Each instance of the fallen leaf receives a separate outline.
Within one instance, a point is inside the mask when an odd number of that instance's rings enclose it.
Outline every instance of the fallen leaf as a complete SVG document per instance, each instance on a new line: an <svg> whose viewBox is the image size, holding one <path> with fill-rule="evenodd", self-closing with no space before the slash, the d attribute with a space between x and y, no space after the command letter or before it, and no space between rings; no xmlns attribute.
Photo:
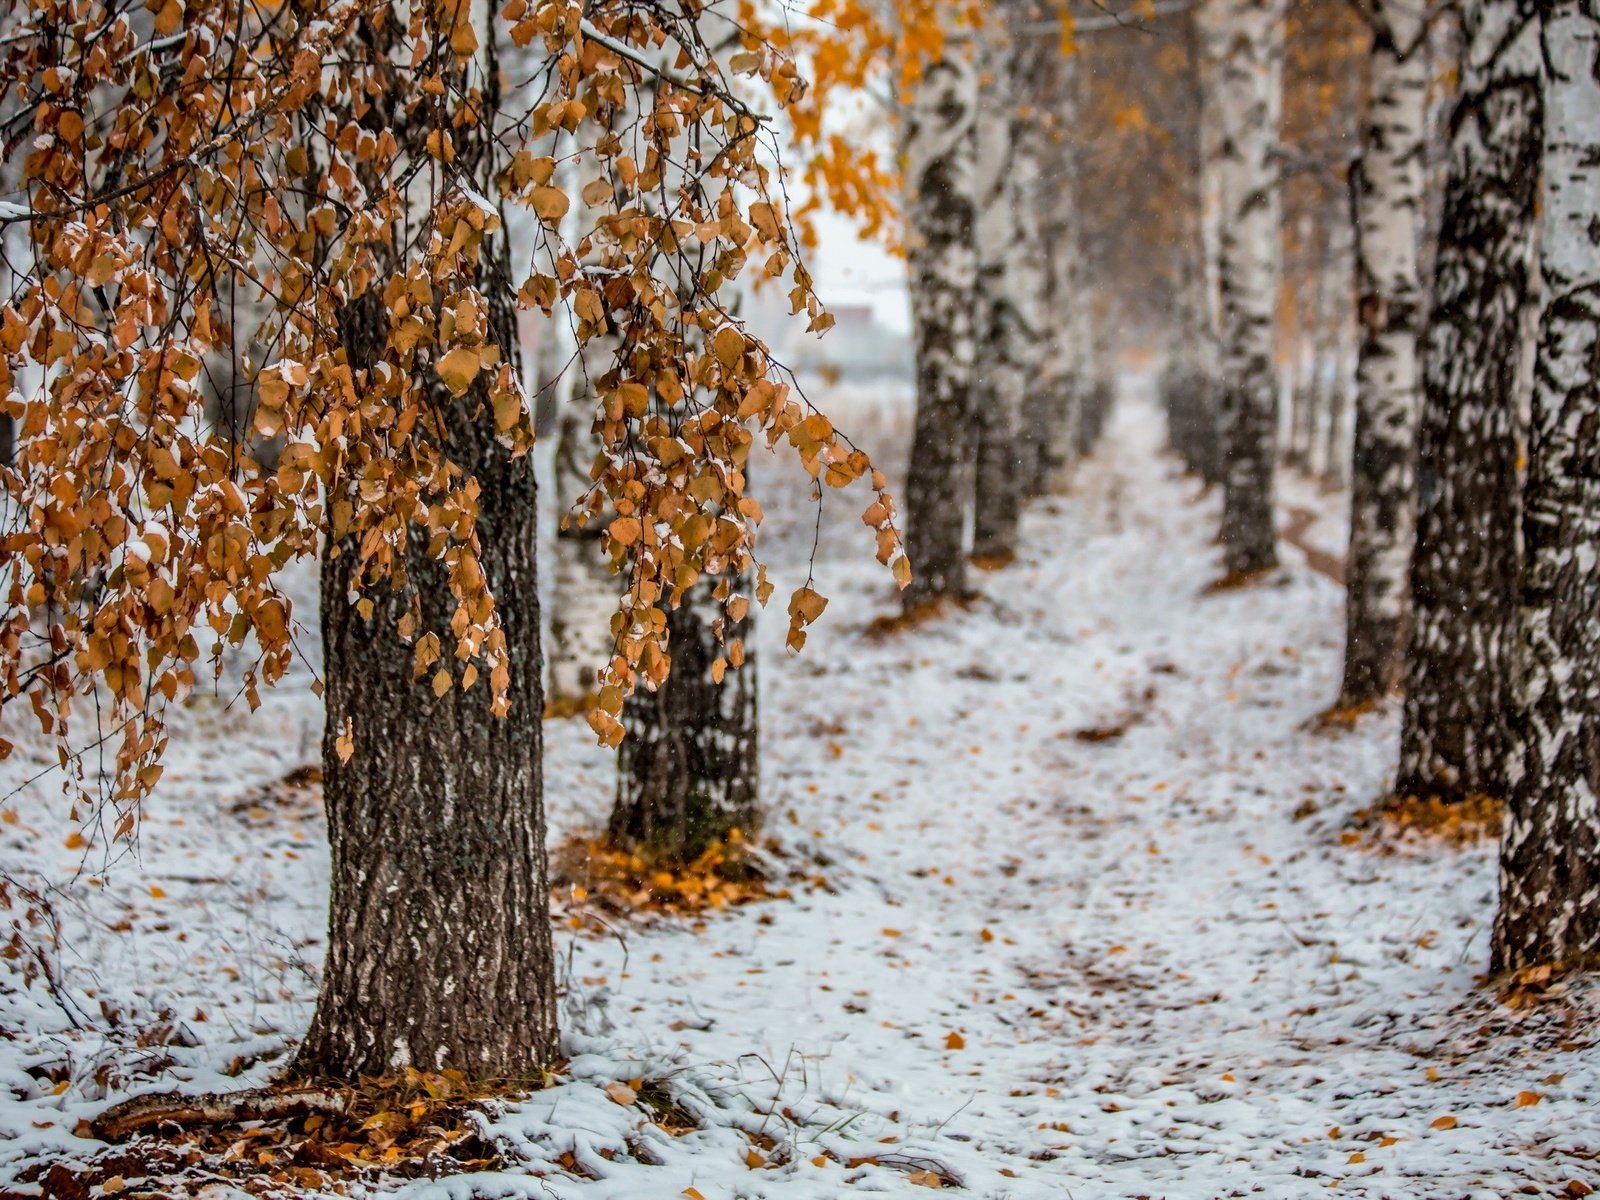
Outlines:
<svg viewBox="0 0 1600 1200"><path fill-rule="evenodd" d="M1544 1098L1542 1094L1529 1090L1523 1090L1518 1093L1514 1105L1519 1108L1536 1105Z"/></svg>
<svg viewBox="0 0 1600 1200"><path fill-rule="evenodd" d="M948 1050L960 1050L965 1048L966 1043L962 1034L952 1031L947 1036L945 1040L945 1048Z"/></svg>
<svg viewBox="0 0 1600 1200"><path fill-rule="evenodd" d="M607 1095L616 1103L623 1106L631 1106L637 1101L637 1092L625 1083L618 1081L614 1081L606 1086L605 1090Z"/></svg>
<svg viewBox="0 0 1600 1200"><path fill-rule="evenodd" d="M1452 1115L1444 1115L1434 1120L1430 1125L1431 1128L1442 1130L1447 1130L1455 1128L1458 1123L1457 1118Z"/></svg>
<svg viewBox="0 0 1600 1200"><path fill-rule="evenodd" d="M914 1185L932 1188L943 1188L943 1180L940 1176L930 1170L920 1170L907 1175L908 1182Z"/></svg>

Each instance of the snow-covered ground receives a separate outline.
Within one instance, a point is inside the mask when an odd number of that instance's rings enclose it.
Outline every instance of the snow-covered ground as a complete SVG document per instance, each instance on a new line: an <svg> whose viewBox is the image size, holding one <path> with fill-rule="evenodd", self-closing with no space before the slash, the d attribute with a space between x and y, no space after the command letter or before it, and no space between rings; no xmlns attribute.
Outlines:
<svg viewBox="0 0 1600 1200"><path fill-rule="evenodd" d="M1384 790L1396 729L1391 715L1336 735L1306 725L1337 690L1340 590L1292 548L1285 571L1248 590L1202 595L1217 573L1216 506L1161 453L1161 422L1145 380L1131 379L1101 450L1082 468L1074 494L1032 507L1019 562L980 579L986 598L972 610L875 641L865 627L896 604L863 529L835 502L818 580L834 601L801 657L784 655L778 618L763 633L764 778L772 829L817 879L790 899L605 938L560 931L571 1078L497 1116L488 1131L529 1172L405 1184L407 1195L822 1200L856 1191L910 1196L956 1180L973 1197L1311 1197L1330 1192L1421 1200L1586 1193L1600 1146L1594 995L1581 986L1538 1009L1508 1010L1478 986L1494 901L1493 849L1414 845L1383 855L1341 836L1351 814ZM145 817L138 856L103 870L94 840L81 849L46 780L0 811L0 869L50 894L61 931L58 979L23 981L27 952L0 979L0 1185L28 1164L96 1153L72 1128L123 1094L172 1087L210 1089L263 1080L308 1021L321 955L326 866L314 795L288 788L248 793L314 756L319 717L298 679L250 718L209 700L185 712L162 789ZM558 832L598 821L610 796L612 763L577 720L548 727L548 799ZM676 1138L653 1128L606 1083L660 1077L707 1126ZM802 570L810 516L772 503L778 592ZM547 1172L564 1150L595 1179ZM1319 503L1314 489L1289 484L1284 509ZM1338 546L1339 518L1318 518L1310 535Z"/></svg>

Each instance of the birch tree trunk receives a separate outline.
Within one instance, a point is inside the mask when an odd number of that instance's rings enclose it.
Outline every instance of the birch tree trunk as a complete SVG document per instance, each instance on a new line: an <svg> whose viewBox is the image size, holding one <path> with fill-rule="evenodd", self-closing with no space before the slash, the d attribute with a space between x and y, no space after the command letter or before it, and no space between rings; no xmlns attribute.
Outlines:
<svg viewBox="0 0 1600 1200"><path fill-rule="evenodd" d="M1037 383L1039 303L1043 282L1034 248L1039 245L1035 195L1026 190L1037 181L1037 161L1022 128L1019 68L1024 59L1003 21L993 19L979 31L980 67L990 86L981 94L977 117L977 318L979 322L975 383L977 458L974 498L973 561L982 565L1002 565L1015 557L1025 474L1022 418L1025 396Z"/></svg>
<svg viewBox="0 0 1600 1200"><path fill-rule="evenodd" d="M609 620L617 607L619 583L600 547L605 520L560 520L552 547L549 677L551 707L561 711L581 709L595 692L597 672L610 658L615 647ZM591 468L601 447L593 428L597 404L594 379L608 369L618 340L612 335L592 340L583 350L581 368L575 364L569 396L558 412L553 477L554 502L561 519L592 488Z"/></svg>
<svg viewBox="0 0 1600 1200"><path fill-rule="evenodd" d="M1286 340L1291 348L1291 361L1287 379L1283 386L1289 402L1287 429L1282 459L1285 467L1306 470L1311 442L1310 372L1305 369L1310 356L1308 351L1315 334L1318 306L1324 287L1325 273L1317 270L1309 289L1303 285L1293 289L1291 295L1291 329ZM1311 294L1309 304L1306 295L1308 289Z"/></svg>
<svg viewBox="0 0 1600 1200"><path fill-rule="evenodd" d="M1341 492L1349 483L1352 451L1350 428L1358 340L1352 302L1335 307L1336 316L1332 379L1327 401L1322 477L1325 487ZM1349 275L1350 257L1342 254L1337 260L1342 286L1340 292L1353 301L1352 281Z"/></svg>
<svg viewBox="0 0 1600 1200"><path fill-rule="evenodd" d="M1222 534L1226 574L1237 579L1277 565L1273 495L1278 389L1274 359L1274 322L1281 254L1280 203L1275 153L1281 112L1285 0L1211 0L1218 43L1213 109L1219 132L1223 220L1221 230L1222 374L1220 421L1225 460Z"/></svg>
<svg viewBox="0 0 1600 1200"><path fill-rule="evenodd" d="M1188 16L1185 29L1193 80L1192 103L1197 114L1193 150L1194 245L1179 273L1179 347L1173 358L1165 388L1169 394L1169 435L1187 467L1210 485L1221 481L1221 460L1217 410L1220 387L1220 226L1221 214L1219 132L1214 115L1214 13L1204 9Z"/></svg>
<svg viewBox="0 0 1600 1200"><path fill-rule="evenodd" d="M1408 569L1415 536L1415 453L1420 394L1417 353L1421 311L1419 265L1428 69L1422 11L1408 1L1381 0L1370 9L1373 32L1367 112L1361 127L1360 160L1353 177L1354 243L1359 335L1346 610L1347 634L1339 709L1364 708L1388 694L1398 681L1409 590Z"/></svg>
<svg viewBox="0 0 1600 1200"><path fill-rule="evenodd" d="M672 670L666 682L654 693L641 689L625 702L626 733L619 749L617 792L608 830L614 843L637 848L653 861L683 865L734 833L752 834L760 824L758 693L751 616L726 629L726 645L716 637L724 619L712 595L716 580L701 580L667 617ZM718 678L714 664L727 653L743 664Z"/></svg>
<svg viewBox="0 0 1600 1200"><path fill-rule="evenodd" d="M455 606L445 564L428 553L427 536L413 531L402 586L365 591L375 604L366 615L348 601L359 557L354 542L329 539L322 566L322 629L325 663L324 795L332 856L328 955L316 1011L295 1062L297 1073L352 1082L411 1066L428 1071L456 1068L472 1079L526 1079L556 1055L554 984L542 800L540 643L536 577L536 493L532 455L514 458L498 439L481 381L460 400L438 396L452 456L471 470L480 487L477 523L483 573L497 601L510 661L509 714L493 716L489 687L462 688L459 664L443 663L455 679L442 696L413 679L414 647L396 631L399 618L417 604L423 629L448 629ZM516 346L514 295L504 237L486 239L481 259L488 320L500 347ZM340 330L353 369L369 370L384 346L389 318L380 293L370 290L348 305ZM475 172L484 191L495 174L491 143L464 135L458 142L457 169ZM481 77L493 111L499 81L490 39ZM367 26L367 45L386 36L381 27ZM405 25L392 11L384 13L390 31ZM348 732L348 759L339 749Z"/></svg>
<svg viewBox="0 0 1600 1200"><path fill-rule="evenodd" d="M1038 104L1049 122L1039 129L1044 168L1032 202L1037 211L1044 278L1040 320L1044 345L1040 351L1039 385L1029 393L1039 398L1035 414L1026 422L1025 446L1031 440L1038 456L1032 462L1030 493L1065 493L1069 488L1077 455L1075 433L1084 399L1089 329L1088 293L1084 275L1081 176L1077 139L1081 136L1079 58L1061 54L1053 39L1033 35L1038 74L1023 73L1023 78L1038 78Z"/></svg>
<svg viewBox="0 0 1600 1200"><path fill-rule="evenodd" d="M1404 670L1405 702L1396 794L1456 801L1477 794L1505 796L1505 711L1519 555L1518 384L1540 145L1540 54L1531 0L1469 0L1461 14L1466 43L1461 89L1452 123L1451 162L1435 264L1429 325L1423 349L1423 406L1419 430L1417 542L1411 568L1412 609Z"/></svg>
<svg viewBox="0 0 1600 1200"><path fill-rule="evenodd" d="M975 242L977 74L956 42L947 57L928 66L917 84L905 118L908 198L909 268L917 370L917 403L906 490L906 550L914 571L912 581L902 594L906 608L966 594L965 524L973 488L972 394L975 347L974 305L977 267Z"/></svg>
<svg viewBox="0 0 1600 1200"><path fill-rule="evenodd" d="M1595 225L1600 169L1600 19L1592 0L1546 0L1540 7L1546 73L1543 100L1543 193L1540 252L1544 288L1522 520L1525 561L1518 615L1512 717L1509 723L1509 807L1500 858L1500 900L1492 946L1493 969L1500 972L1543 964L1592 965L1600 954L1600 585L1600 228Z"/></svg>

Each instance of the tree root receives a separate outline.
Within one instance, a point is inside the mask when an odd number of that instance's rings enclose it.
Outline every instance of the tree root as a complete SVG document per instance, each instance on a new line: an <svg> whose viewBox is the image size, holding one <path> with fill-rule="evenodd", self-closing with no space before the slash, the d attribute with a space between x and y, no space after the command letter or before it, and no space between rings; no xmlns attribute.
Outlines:
<svg viewBox="0 0 1600 1200"><path fill-rule="evenodd" d="M351 1093L324 1087L306 1087L287 1089L266 1087L223 1093L188 1095L172 1091L133 1097L113 1105L89 1123L90 1132L98 1139L115 1144L154 1127L169 1126L189 1127L233 1124L253 1120L271 1120L316 1114L345 1114L352 1105Z"/></svg>

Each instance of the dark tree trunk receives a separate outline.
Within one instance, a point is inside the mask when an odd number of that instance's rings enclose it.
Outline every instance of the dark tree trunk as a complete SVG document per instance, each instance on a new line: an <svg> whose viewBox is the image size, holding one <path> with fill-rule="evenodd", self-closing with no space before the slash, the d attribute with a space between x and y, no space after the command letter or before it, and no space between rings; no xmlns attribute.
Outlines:
<svg viewBox="0 0 1600 1200"><path fill-rule="evenodd" d="M712 666L729 648L716 640L714 626L719 607L710 597L710 584L702 580L667 617L672 668L668 679L654 694L641 689L626 701L624 721L627 731L620 747L617 794L608 829L613 842L636 847L653 860L685 864L734 832L751 835L760 824L759 775L758 682L750 616L727 630L727 643L742 639L745 657L742 667L728 669L719 684Z"/></svg>
<svg viewBox="0 0 1600 1200"><path fill-rule="evenodd" d="M356 547L348 541L328 546L321 576L327 708L322 760L332 862L328 959L315 1017L296 1064L301 1073L347 1080L389 1074L408 1064L427 1071L454 1068L475 1079L532 1077L555 1056L554 984L542 800L540 646L535 560L535 486L531 454L513 461L495 438L491 412L471 393L449 409L452 453L471 467L481 488L478 527L484 571L497 602L511 660L510 713L493 717L486 681L463 692L458 669L444 658L457 684L440 696L413 675L413 647L395 628L415 596L425 630L448 630L454 606L444 564L426 554L426 539L413 536L405 591L367 589L376 606L365 620L349 602ZM508 280L487 291L502 338L511 336ZM354 362L361 360L361 341L384 336L375 323L343 331ZM335 743L348 727L354 750L344 762Z"/></svg>
<svg viewBox="0 0 1600 1200"><path fill-rule="evenodd" d="M1600 21L1588 0L1547 0L1541 7L1546 66L1541 257L1545 291L1530 429L1522 527L1526 562L1522 584L1512 720L1509 809L1501 851L1500 902L1493 937L1493 968L1502 971L1547 964L1593 966L1600 957L1600 647L1600 231L1595 222L1595 197L1600 174Z"/></svg>
<svg viewBox="0 0 1600 1200"><path fill-rule="evenodd" d="M474 1080L532 1079L555 1058L557 1046L541 766L542 669L536 571L536 492L532 454L514 458L497 437L483 377L463 398L437 393L450 454L479 484L477 526L481 566L504 631L510 671L508 715L495 717L487 680L462 690L462 666L447 653L435 669L448 670L453 685L437 696L427 680L413 681L414 646L397 632L397 621L416 604L421 629L448 637L455 606L445 565L429 554L426 534L413 530L399 585L363 589L373 608L365 617L350 601L359 553L354 539L328 541L321 572L326 719L323 747L324 794L331 853L329 946L318 1006L294 1067L302 1075L350 1081L411 1066L424 1071L455 1069ZM518 342L505 240L489 236L480 249L479 285L494 341L509 358ZM342 315L340 334L353 370L370 371L385 345L388 315L375 288L353 300ZM485 141L463 134L456 168L493 178L492 150ZM499 102L491 36L482 65L491 109ZM386 36L404 25L390 11Z"/></svg>
<svg viewBox="0 0 1600 1200"><path fill-rule="evenodd" d="M976 71L961 53L928 66L918 84L906 118L910 282L916 344L917 404L906 491L906 551L913 569L913 580L901 595L908 608L933 600L963 597L967 591L964 540L973 480L972 401L976 259L974 244Z"/></svg>
<svg viewBox="0 0 1600 1200"><path fill-rule="evenodd" d="M1411 567L1412 615L1406 653L1404 718L1396 794L1456 801L1478 794L1504 797L1509 660L1518 568L1518 393L1540 142L1539 53L1526 0L1473 0L1462 11L1467 44L1462 87L1452 122L1452 156L1433 280L1430 324L1424 346L1423 405L1419 434L1417 544Z"/></svg>

